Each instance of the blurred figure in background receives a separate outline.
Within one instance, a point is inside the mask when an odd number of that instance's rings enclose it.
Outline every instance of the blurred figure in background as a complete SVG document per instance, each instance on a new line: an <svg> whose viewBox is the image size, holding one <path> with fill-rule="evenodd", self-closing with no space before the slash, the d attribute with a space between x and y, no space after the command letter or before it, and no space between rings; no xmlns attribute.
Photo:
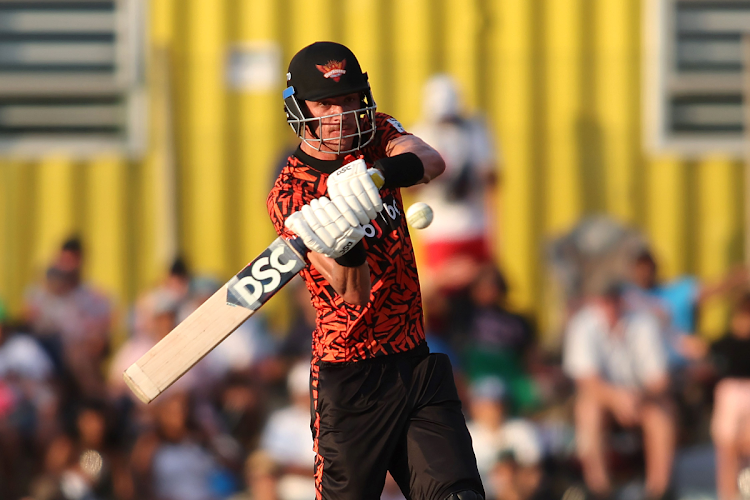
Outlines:
<svg viewBox="0 0 750 500"><path fill-rule="evenodd" d="M420 233L424 246L428 276L440 281L432 286L451 289L461 288L472 280L477 270L476 264L491 261L493 233L490 229L494 225L497 155L486 126L481 119L465 116L457 83L450 75L440 74L428 79L423 91L422 120L413 127L413 133L435 148L445 160L446 170L441 176L418 188L418 198L431 206L434 212L434 222Z"/></svg>
<svg viewBox="0 0 750 500"><path fill-rule="evenodd" d="M260 446L280 467L279 496L280 500L307 500L315 497L315 489L313 473L314 456L312 435L310 429L311 412L310 405L310 361L299 361L290 371L288 377L288 388L291 404L271 414L262 435Z"/></svg>
<svg viewBox="0 0 750 500"><path fill-rule="evenodd" d="M631 276L634 286L628 289L627 297L629 305L646 309L659 319L668 335L670 364L674 366L683 365L687 360L701 358L706 352L706 344L696 336L696 322L700 307L710 299L728 293L748 283L748 271L744 268L735 268L724 277L713 283L703 283L693 276L683 276L668 282L661 282L658 278L658 266L653 254L647 249L643 249L634 259Z"/></svg>
<svg viewBox="0 0 750 500"><path fill-rule="evenodd" d="M15 331L7 322L4 308L0 302L0 484L4 493L10 497L21 495L21 488L35 470L34 461L40 457L45 447L58 428L57 413L60 400L55 386L53 362L34 338L27 334Z"/></svg>
<svg viewBox="0 0 750 500"><path fill-rule="evenodd" d="M705 438L706 405L711 401L709 383L710 373L701 361L708 352L708 343L697 331L700 308L712 299L732 293L748 282L748 271L742 267L734 268L722 278L712 283L701 282L696 276L682 276L667 282L660 281L657 263L653 255L647 248L637 254L632 265L632 284L625 295L629 307L645 309L659 319L666 342L672 389L678 409L678 438L681 443L695 443Z"/></svg>
<svg viewBox="0 0 750 500"><path fill-rule="evenodd" d="M719 381L715 389L713 415L711 425L711 432L716 451L716 466L717 488L720 500L736 500L740 498L738 487L738 476L744 459L750 457L750 295L746 294L736 304L732 313L727 334L711 346L711 356Z"/></svg>
<svg viewBox="0 0 750 500"><path fill-rule="evenodd" d="M624 428L640 427L643 434L646 467L645 498L662 498L669 486L675 446L675 420L673 406L668 390L670 385L666 354L658 321L652 315L642 312L627 312L624 308L621 283L612 283L571 318L566 335L563 354L563 363L566 374L574 380L576 386L575 419L577 452L583 468L584 479L588 487L594 494L604 497L613 492L605 452L610 421Z"/></svg>
<svg viewBox="0 0 750 500"><path fill-rule="evenodd" d="M278 500L277 489L279 473L278 465L264 451L258 450L247 457L244 468L245 490L232 496L229 500Z"/></svg>
<svg viewBox="0 0 750 500"><path fill-rule="evenodd" d="M51 357L58 371L69 375L73 384L71 390L81 392L84 397L103 397L105 393L105 384L101 366L109 351L112 311L109 299L82 281L83 255L82 244L78 238L71 238L65 242L47 270L44 283L29 289L25 297L24 320L31 326L32 332Z"/></svg>
<svg viewBox="0 0 750 500"><path fill-rule="evenodd" d="M534 424L524 419L507 419L506 400L507 396L506 387L498 377L488 376L477 380L470 386L468 410L471 419L467 424L471 436L479 470L488 499L532 498L525 494L520 497L518 487L522 482L525 486L520 489L530 494L537 490L541 483L542 473L540 465L543 457L543 449L540 437ZM494 470L501 454L503 458L503 481L496 481Z"/></svg>
<svg viewBox="0 0 750 500"><path fill-rule="evenodd" d="M152 408L155 419L154 428L142 434L135 443L130 458L136 486L135 498L139 500L217 500L228 494L224 489L221 458L208 444L208 438L196 425L190 398L185 392L172 391L161 395Z"/></svg>
<svg viewBox="0 0 750 500"><path fill-rule="evenodd" d="M133 486L126 462L125 455L117 446L111 412L104 401L86 401L80 403L67 430L56 437L50 444L44 460L44 473L31 485L35 500L71 499L106 500L114 498L126 500L133 498Z"/></svg>
<svg viewBox="0 0 750 500"><path fill-rule="evenodd" d="M490 496L487 500L550 500L555 498L545 487L542 468L538 464L526 465L518 461L511 449L500 453L492 469L489 481L492 486L493 490L497 492L494 497Z"/></svg>
<svg viewBox="0 0 750 500"><path fill-rule="evenodd" d="M316 311L311 302L310 294L301 277L295 277L286 287L292 297L293 320L280 346L279 355L291 362L300 358L309 356L312 340L312 334L316 326Z"/></svg>
<svg viewBox="0 0 750 500"><path fill-rule="evenodd" d="M539 390L531 375L538 366L535 333L527 318L507 310L508 287L505 278L496 266L489 264L483 266L469 287L465 302L460 299L454 300L453 343L463 355L463 364L467 376L473 380L486 376L498 376L507 387L511 412L529 412L540 404Z"/></svg>

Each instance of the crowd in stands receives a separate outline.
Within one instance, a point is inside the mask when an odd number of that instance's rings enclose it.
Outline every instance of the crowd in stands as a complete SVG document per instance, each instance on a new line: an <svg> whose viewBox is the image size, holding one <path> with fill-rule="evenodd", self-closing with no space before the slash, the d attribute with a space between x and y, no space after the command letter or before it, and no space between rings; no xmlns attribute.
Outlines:
<svg viewBox="0 0 750 500"><path fill-rule="evenodd" d="M185 263L177 259L160 284L139 297L127 316L128 339L115 343L113 309L108 298L81 279L84 252L79 240L71 239L64 244L39 282L28 288L22 317L10 319L3 308L0 333L0 498L15 500L302 500L314 497L309 388L309 343L315 319L304 284L295 281L287 291L293 310L283 332L272 330L263 312L253 317L149 406L139 402L122 381L122 372L220 287L217 281L191 274ZM674 498L673 464L679 448L711 439L716 451L716 483L720 500L739 499L737 477L750 450L750 295L736 293L727 335L709 345L694 333L694 323L679 324L679 311L696 311L704 294L745 290L748 273L736 269L723 282L708 286L692 278L659 283L655 258L645 249L632 256L630 281L614 281L597 293L572 302L558 351L542 348L534 322L508 308L508 285L501 271L490 262L476 262L474 274L464 287L442 281L424 286L429 347L450 355L488 500L583 498ZM404 499L390 478L381 497L388 500ZM630 496L609 496L640 479L640 490Z"/></svg>

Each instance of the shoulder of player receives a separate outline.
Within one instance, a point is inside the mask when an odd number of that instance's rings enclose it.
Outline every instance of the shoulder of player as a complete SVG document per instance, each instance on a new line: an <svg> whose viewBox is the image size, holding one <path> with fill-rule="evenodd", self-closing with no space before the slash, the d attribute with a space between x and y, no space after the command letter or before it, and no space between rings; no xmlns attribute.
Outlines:
<svg viewBox="0 0 750 500"><path fill-rule="evenodd" d="M274 183L271 193L279 193L290 190L294 191L298 189L302 189L306 183L317 184L324 174L304 163L296 157L294 162L290 160L286 166L282 168Z"/></svg>
<svg viewBox="0 0 750 500"><path fill-rule="evenodd" d="M395 130L400 133L407 133L405 129L401 123L394 117L385 113L377 112L375 116L376 126L378 130L382 130L390 128L396 129Z"/></svg>

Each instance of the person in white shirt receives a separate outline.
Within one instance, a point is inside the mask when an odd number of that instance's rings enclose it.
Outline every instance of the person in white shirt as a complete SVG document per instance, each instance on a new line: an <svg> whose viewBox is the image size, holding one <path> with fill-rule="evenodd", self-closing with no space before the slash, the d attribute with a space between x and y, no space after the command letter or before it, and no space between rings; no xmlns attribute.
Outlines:
<svg viewBox="0 0 750 500"><path fill-rule="evenodd" d="M438 151L445 161L446 167L444 174L419 188L418 198L433 208L434 221L419 234L424 243L426 264L430 272L440 273L456 267L458 263L468 260L476 264L491 261L491 215L494 211L494 195L496 184L497 151L493 144L487 127L481 118L467 116L462 108L458 86L453 78L445 74L438 74L429 79L424 88L423 95L424 100L422 118L413 128L413 132ZM447 287L467 284L472 279L471 272L455 272L451 276L465 276L466 283L446 283ZM478 269L462 265L460 269Z"/></svg>
<svg viewBox="0 0 750 500"><path fill-rule="evenodd" d="M668 365L662 333L657 319L646 312L625 310L622 299L622 285L613 284L574 315L568 325L563 352L563 366L565 373L575 381L576 389L575 417L577 450L583 469L584 479L588 487L595 495L609 495L612 487L606 465L605 450L607 423L612 420L624 428L642 427L646 465L646 478L645 487L647 498L660 498L666 491L669 485L675 445L675 428L674 413L668 391L669 386Z"/></svg>
<svg viewBox="0 0 750 500"><path fill-rule="evenodd" d="M502 380L494 376L486 376L472 383L469 393L469 412L471 420L466 424L471 435L478 468L488 498L501 497L505 492L496 490L496 482L492 480L493 470L501 454L509 454L522 472L532 472L540 481L541 477L541 462L545 452L536 426L530 421L520 418L507 419L505 404L504 400L507 396L507 390ZM506 488L513 488L509 483ZM515 481L515 476L510 483Z"/></svg>

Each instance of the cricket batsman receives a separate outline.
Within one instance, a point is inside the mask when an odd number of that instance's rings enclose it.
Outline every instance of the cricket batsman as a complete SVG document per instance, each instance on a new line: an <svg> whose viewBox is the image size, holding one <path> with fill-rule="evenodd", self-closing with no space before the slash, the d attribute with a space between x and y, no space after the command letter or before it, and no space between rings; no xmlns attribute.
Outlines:
<svg viewBox="0 0 750 500"><path fill-rule="evenodd" d="M405 131L397 120L376 110L367 77L353 53L341 44L319 41L300 50L290 62L283 99L288 122L301 141L277 179L266 203L276 231L285 238L300 237L309 249L309 265L301 272L318 315L312 342L311 395L311 426L314 442L316 499L321 500L379 500L388 470L408 500L483 500L484 492L447 355L430 353L425 340L421 295L414 254L404 215L400 189L429 181L442 173L446 165L440 155L423 141ZM371 177L375 168L385 180L379 191Z"/></svg>

